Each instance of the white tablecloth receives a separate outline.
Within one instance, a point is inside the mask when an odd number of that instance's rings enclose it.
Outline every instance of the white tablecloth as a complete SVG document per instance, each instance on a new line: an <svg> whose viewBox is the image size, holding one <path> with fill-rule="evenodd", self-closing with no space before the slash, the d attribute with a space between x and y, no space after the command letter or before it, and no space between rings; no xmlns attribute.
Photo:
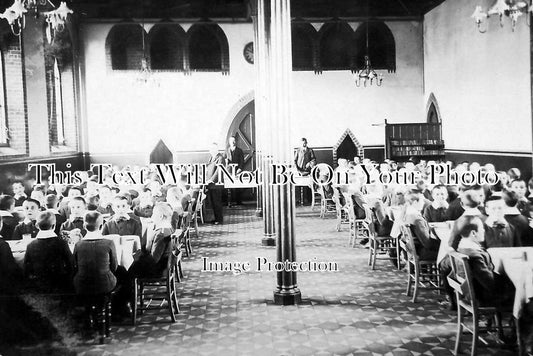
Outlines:
<svg viewBox="0 0 533 356"><path fill-rule="evenodd" d="M515 287L515 298L513 308L513 314L516 319L521 317L524 307L533 297L533 247L528 248L517 247L513 248L492 248L488 250L495 268L496 273L507 275ZM523 259L525 253L527 260Z"/></svg>
<svg viewBox="0 0 533 356"><path fill-rule="evenodd" d="M451 233L451 229L448 226L442 225L431 224L435 233L436 237L440 240L440 244L437 259L437 264L439 264L447 255L450 249L449 246L449 241ZM433 235L432 233L432 237L434 237Z"/></svg>

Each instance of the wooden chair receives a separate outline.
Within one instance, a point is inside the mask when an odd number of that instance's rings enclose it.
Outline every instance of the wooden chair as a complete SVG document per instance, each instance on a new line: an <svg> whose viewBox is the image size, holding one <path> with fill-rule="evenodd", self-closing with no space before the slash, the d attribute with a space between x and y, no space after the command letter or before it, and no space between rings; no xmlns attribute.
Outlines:
<svg viewBox="0 0 533 356"><path fill-rule="evenodd" d="M313 183L312 182L310 187L312 191L312 196L311 209L314 210L316 205L322 206L322 187Z"/></svg>
<svg viewBox="0 0 533 356"><path fill-rule="evenodd" d="M324 186L319 186L318 190L321 197L320 202L320 218L325 218L326 214L329 213L337 212L336 206L336 202L334 198L326 198L325 189L324 191Z"/></svg>
<svg viewBox="0 0 533 356"><path fill-rule="evenodd" d="M83 297L85 304L86 313L90 321L90 327L96 327L99 334L99 343L104 345L105 338L110 336L111 310L112 293L106 293L108 294L91 295L93 296L84 295Z"/></svg>
<svg viewBox="0 0 533 356"><path fill-rule="evenodd" d="M349 238L348 245L351 247L356 247L357 240L369 239L372 233L370 228L372 212L367 206L364 206L365 212L365 219L358 219L356 218L353 206L353 202L349 194L345 194L346 203L345 208L346 213L348 217L349 229Z"/></svg>
<svg viewBox="0 0 533 356"><path fill-rule="evenodd" d="M132 305L132 319L133 325L136 325L138 314L142 314L146 310L167 309L170 315L172 323L176 321L175 313L180 313L176 289L177 272L179 273L180 266L177 262L181 252L180 249L179 237L172 235L170 243L170 252L168 258L168 264L163 276L158 278L134 278L134 289Z"/></svg>
<svg viewBox="0 0 533 356"><path fill-rule="evenodd" d="M409 227L405 225L401 227L402 238L400 241L400 255L404 250L407 256L406 260L407 266L407 273L408 277L406 295L411 297L411 290L414 284L414 290L412 294L412 302L415 303L418 295L419 288L443 291L442 279L442 275L437 264L436 260L421 260L418 255L416 249L413 235ZM399 258L398 263L400 263L401 258Z"/></svg>
<svg viewBox="0 0 533 356"><path fill-rule="evenodd" d="M199 189L198 195L195 199L194 209L195 213L195 225L197 229L198 223L197 219L200 219L201 223L204 224L204 219L203 206L206 196L206 195L203 189Z"/></svg>
<svg viewBox="0 0 533 356"><path fill-rule="evenodd" d="M374 231L370 230L369 243L369 255L368 264L373 271L375 268L375 264L377 260L387 260L391 261L395 260L397 264L398 269L400 269L400 237L382 236L378 236ZM390 251L395 250L397 256L390 256ZM371 214L372 223L374 223L375 218L374 214Z"/></svg>
<svg viewBox="0 0 533 356"><path fill-rule="evenodd" d="M495 318L496 328L500 337L503 335L501 316L501 312L507 312L507 309L504 310L498 306L481 306L476 298L473 283L473 276L469 264L469 256L456 252L450 252L449 256L452 268L452 272L447 278L449 285L455 292L457 300L457 328L456 341L454 351L455 356L459 353L460 341L464 328L473 335L472 341L471 356L477 355L477 343L479 339L487 345L487 342L478 335L482 331L488 331L495 328L481 328L479 325L480 315L486 315ZM464 320L467 315L472 315L472 327L466 324Z"/></svg>

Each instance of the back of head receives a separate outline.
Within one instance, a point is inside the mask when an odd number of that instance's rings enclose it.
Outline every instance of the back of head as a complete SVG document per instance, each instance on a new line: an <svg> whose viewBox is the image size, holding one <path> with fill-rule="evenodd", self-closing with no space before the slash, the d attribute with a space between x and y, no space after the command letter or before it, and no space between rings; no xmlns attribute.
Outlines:
<svg viewBox="0 0 533 356"><path fill-rule="evenodd" d="M101 214L97 211L90 211L85 214L84 221L84 223L86 230L91 232L98 231L102 225L103 223L103 218Z"/></svg>
<svg viewBox="0 0 533 356"><path fill-rule="evenodd" d="M0 210L9 211L13 209L15 202L14 198L12 196L8 195L0 195Z"/></svg>
<svg viewBox="0 0 533 356"><path fill-rule="evenodd" d="M516 206L518 203L518 198L516 193L512 191L506 190L505 189L502 193L502 197L505 203L508 207L516 207Z"/></svg>
<svg viewBox="0 0 533 356"><path fill-rule="evenodd" d="M475 216L466 216L461 225L459 229L459 235L464 238L465 238L469 237L472 231L479 232L482 227L483 223L481 219L479 217Z"/></svg>
<svg viewBox="0 0 533 356"><path fill-rule="evenodd" d="M57 207L58 201L57 195L53 194L47 194L45 198L46 208L49 209L54 209Z"/></svg>
<svg viewBox="0 0 533 356"><path fill-rule="evenodd" d="M39 214L36 225L41 230L52 230L54 227L56 223L56 218L54 213L50 211L44 211Z"/></svg>

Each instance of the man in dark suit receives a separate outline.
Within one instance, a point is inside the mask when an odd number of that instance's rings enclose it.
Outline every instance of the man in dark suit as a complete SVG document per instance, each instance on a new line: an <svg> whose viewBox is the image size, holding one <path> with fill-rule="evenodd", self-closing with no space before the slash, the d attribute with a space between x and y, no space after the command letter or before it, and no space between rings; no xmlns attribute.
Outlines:
<svg viewBox="0 0 533 356"><path fill-rule="evenodd" d="M229 165L234 164L236 165L235 174L237 175L241 173L244 168L244 155L243 150L236 146L236 139L232 135L228 141L229 146L226 151L226 163L228 166L228 170L231 172ZM230 189L230 197L232 201L228 200L228 205L232 206L231 203L235 203L237 205L241 205L241 195L239 189Z"/></svg>
<svg viewBox="0 0 533 356"><path fill-rule="evenodd" d="M223 223L223 206L222 202L223 182L219 182L218 177L218 165L224 165L224 159L223 155L219 153L217 144L213 142L210 152L210 158L206 168L207 186L207 194L211 204L214 214L214 219L213 223L216 225Z"/></svg>

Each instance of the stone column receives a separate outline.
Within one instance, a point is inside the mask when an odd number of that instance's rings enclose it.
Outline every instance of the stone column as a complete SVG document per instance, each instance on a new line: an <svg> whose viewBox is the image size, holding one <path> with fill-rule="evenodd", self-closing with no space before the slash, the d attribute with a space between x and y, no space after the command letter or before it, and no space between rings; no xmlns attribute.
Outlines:
<svg viewBox="0 0 533 356"><path fill-rule="evenodd" d="M270 98L269 102L271 130L272 163L290 167L293 157L290 141L290 134L291 130L290 119L291 88L292 76L292 57L290 0L270 0L270 67ZM295 230L294 232L295 209L294 188L291 184L273 185L273 195L277 253L277 262L296 262ZM296 271L284 270L277 273L277 287L274 293L274 303L281 305L298 304L301 300L301 293L297 285Z"/></svg>
<svg viewBox="0 0 533 356"><path fill-rule="evenodd" d="M257 189L262 195L257 199L261 199L261 209L264 225L264 237L261 243L266 246L271 246L275 245L274 216L272 187L271 185L269 172L271 159L271 145L270 138L271 134L269 98L270 92L270 81L269 72L270 60L268 44L268 31L269 25L268 21L269 15L266 11L265 0L253 0L254 22L254 60L256 76L256 80L255 97L257 141L259 149L258 156L258 169L263 173L263 184Z"/></svg>

